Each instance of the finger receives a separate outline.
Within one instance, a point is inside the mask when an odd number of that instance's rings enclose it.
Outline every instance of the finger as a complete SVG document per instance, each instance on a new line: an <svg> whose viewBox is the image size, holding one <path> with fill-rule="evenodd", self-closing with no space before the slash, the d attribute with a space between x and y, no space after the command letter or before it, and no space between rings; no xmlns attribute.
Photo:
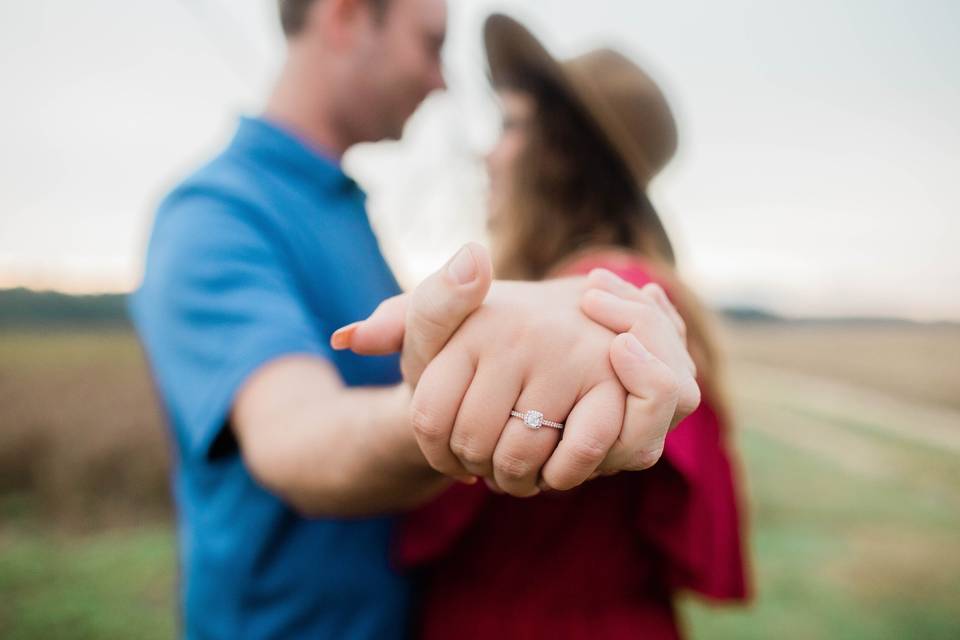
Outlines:
<svg viewBox="0 0 960 640"><path fill-rule="evenodd" d="M673 358L661 357L659 353L654 353L654 357L671 369L679 386L679 394L676 411L671 425L671 429L675 426L684 418L697 409L701 401L701 391L696 378L697 374L697 368L687 348L682 347L672 353L681 357L684 366L670 366L677 363ZM629 333L640 342L641 348L650 351L639 337L644 334L643 327L635 323Z"/></svg>
<svg viewBox="0 0 960 640"><path fill-rule="evenodd" d="M362 321L357 321L339 328L331 335L330 342L330 346L337 351L343 350L351 348L352 336Z"/></svg>
<svg viewBox="0 0 960 640"><path fill-rule="evenodd" d="M683 319L663 289L659 284L652 282L645 284L641 289L607 269L594 269L587 275L587 287L606 291L625 300L641 301L649 299L655 302L667 315L683 338L686 339L686 325Z"/></svg>
<svg viewBox="0 0 960 640"><path fill-rule="evenodd" d="M493 477L493 455L510 413L521 391L523 376L519 369L511 362L498 362L487 359L480 362L473 380L465 395L456 419L450 439L450 448L466 470L473 474L483 477Z"/></svg>
<svg viewBox="0 0 960 640"><path fill-rule="evenodd" d="M680 383L680 388L677 407L669 429L673 429L680 422L696 410L701 404L702 396L700 388L695 376L682 376Z"/></svg>
<svg viewBox="0 0 960 640"><path fill-rule="evenodd" d="M411 404L411 420L415 436L422 453L432 468L450 477L461 477L471 475L461 465L450 449L449 442L454 423L464 396L474 376L476 365L472 358L465 350L442 350L428 365L415 389Z"/></svg>
<svg viewBox="0 0 960 640"><path fill-rule="evenodd" d="M631 332L637 335L648 335L651 330L661 327L662 331L675 332L675 328L659 305L646 295L636 300L627 300L601 289L590 289L582 295L580 305L585 314L593 321L617 333ZM682 342L678 342L670 352L672 356L668 357L663 353L657 352L669 362L685 367L691 375L695 375L695 364ZM664 341L661 346L670 344ZM670 334L661 333L664 337Z"/></svg>
<svg viewBox="0 0 960 640"><path fill-rule="evenodd" d="M671 320L682 338L686 343L687 331L686 324L662 287L658 283L652 282L642 286L641 292L649 296Z"/></svg>
<svg viewBox="0 0 960 640"><path fill-rule="evenodd" d="M617 440L623 422L625 409L625 394L623 388L614 382L604 382L590 389L573 408L564 429L563 437L543 469L543 482L553 489L562 490L570 489L586 481L599 467Z"/></svg>
<svg viewBox="0 0 960 640"><path fill-rule="evenodd" d="M492 270L489 256L486 250L478 244L471 243L466 245L441 269L430 276L413 291L408 304L401 365L406 381L415 385L425 367L442 348L467 316L482 304L491 284Z"/></svg>
<svg viewBox="0 0 960 640"><path fill-rule="evenodd" d="M556 447L562 435L560 430L544 425L536 429L526 425L522 419L510 416L509 409L503 419L506 425L497 444L493 459L493 476L497 484L503 491L518 497L532 496L540 491L538 484L542 467ZM556 379L548 379L540 375L526 381L523 388L512 407L521 412L532 410L540 411L545 419L557 422L564 422L580 392L572 376L560 376Z"/></svg>
<svg viewBox="0 0 960 640"><path fill-rule="evenodd" d="M617 333L631 332L638 336L650 337L659 329L661 337L667 339L656 342L658 355L679 367L685 367L691 375L695 375L696 368L692 358L682 341L673 343L674 338L671 334L679 334L668 317L658 304L646 295L636 300L626 300L604 290L592 289L585 292L581 298L580 306L586 315L595 322Z"/></svg>
<svg viewBox="0 0 960 640"><path fill-rule="evenodd" d="M360 355L383 355L401 351L405 329L405 320L409 298L409 294L401 294L384 300L368 318L338 329L331 337L331 346L337 350L350 349Z"/></svg>
<svg viewBox="0 0 960 640"><path fill-rule="evenodd" d="M608 457L600 467L601 471L640 470L648 468L657 462L662 454L665 438L675 414L680 391L677 379L673 371L651 353L632 335L628 333L617 336L611 344L610 359L619 380L628 393L623 425L618 438Z"/></svg>
<svg viewBox="0 0 960 640"><path fill-rule="evenodd" d="M639 288L632 283L622 278L610 270L602 268L595 268L588 273L586 284L588 288L595 288L607 291L617 296L627 300L639 300L642 296Z"/></svg>
<svg viewBox="0 0 960 640"><path fill-rule="evenodd" d="M656 303L645 297L637 299L625 299L601 289L588 289L581 297L580 306L586 315L599 324L617 333L624 333L629 331L633 324L644 321L648 323L658 321L657 315L662 313Z"/></svg>

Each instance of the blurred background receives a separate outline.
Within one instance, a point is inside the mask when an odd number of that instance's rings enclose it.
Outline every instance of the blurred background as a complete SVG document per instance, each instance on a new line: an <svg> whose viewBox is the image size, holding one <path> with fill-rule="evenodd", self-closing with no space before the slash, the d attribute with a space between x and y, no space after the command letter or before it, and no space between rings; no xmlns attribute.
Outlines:
<svg viewBox="0 0 960 640"><path fill-rule="evenodd" d="M652 71L673 104L681 127L681 151L650 191L677 248L680 272L722 317L738 420L736 432L750 504L750 542L758 597L748 608L721 610L691 599L683 607L693 638L960 638L960 187L960 3L948 0L660 2L451 0L446 62L449 92L431 97L413 117L401 142L356 147L346 158L347 170L370 192L370 210L387 255L404 285L413 285L467 240L484 240L484 156L497 131L498 114L484 75L479 27L490 10L502 10L524 20L560 58L605 43L627 52ZM272 0L97 0L0 3L0 79L4 88L0 157L0 637L165 638L175 634L175 546L167 485L168 443L142 356L125 316L124 295L136 286L154 208L165 191L227 140L240 114L258 112L281 60L283 44Z"/></svg>

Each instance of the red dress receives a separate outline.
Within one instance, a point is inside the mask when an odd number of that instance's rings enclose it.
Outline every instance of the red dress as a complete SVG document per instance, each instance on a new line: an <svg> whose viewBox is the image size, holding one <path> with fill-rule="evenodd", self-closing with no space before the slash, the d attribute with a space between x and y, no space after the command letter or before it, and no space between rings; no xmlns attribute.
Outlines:
<svg viewBox="0 0 960 640"><path fill-rule="evenodd" d="M745 600L748 594L736 489L724 429L706 397L698 409L669 433L661 461L649 470L596 479L568 492L549 492L523 499L493 494L482 482L472 486L457 484L426 505L410 513L400 524L394 552L400 567L415 570L421 581L414 636L428 640L519 639L583 640L634 638L677 638L681 636L672 601L677 590L689 589L715 600ZM642 261L592 257L578 261L567 273L585 273L595 267L606 267L639 286L652 280Z"/></svg>

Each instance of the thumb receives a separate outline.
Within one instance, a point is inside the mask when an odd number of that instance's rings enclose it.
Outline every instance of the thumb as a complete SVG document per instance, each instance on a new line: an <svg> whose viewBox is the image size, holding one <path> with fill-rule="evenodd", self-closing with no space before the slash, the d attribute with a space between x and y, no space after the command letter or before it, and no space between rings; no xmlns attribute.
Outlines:
<svg viewBox="0 0 960 640"><path fill-rule="evenodd" d="M470 243L463 247L446 265L423 281L411 294L407 305L406 322L401 363L405 380L414 386L427 364L438 354L466 317L480 306L487 295L492 279L492 268L488 251L478 244Z"/></svg>
<svg viewBox="0 0 960 640"><path fill-rule="evenodd" d="M360 355L383 355L398 352L402 348L405 329L405 321L410 294L400 294L384 300L368 318L347 325L337 330L331 337L331 345L335 350L349 349Z"/></svg>

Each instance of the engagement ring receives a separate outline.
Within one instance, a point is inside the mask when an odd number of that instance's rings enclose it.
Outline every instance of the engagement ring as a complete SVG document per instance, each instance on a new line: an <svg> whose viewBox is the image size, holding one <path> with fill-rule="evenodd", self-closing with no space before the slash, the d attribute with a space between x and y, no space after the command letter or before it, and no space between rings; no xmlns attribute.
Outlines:
<svg viewBox="0 0 960 640"><path fill-rule="evenodd" d="M540 411L530 410L523 412L512 410L510 415L521 419L525 425L532 429L538 429L542 426L546 426L558 429L563 429L564 424L545 419Z"/></svg>

